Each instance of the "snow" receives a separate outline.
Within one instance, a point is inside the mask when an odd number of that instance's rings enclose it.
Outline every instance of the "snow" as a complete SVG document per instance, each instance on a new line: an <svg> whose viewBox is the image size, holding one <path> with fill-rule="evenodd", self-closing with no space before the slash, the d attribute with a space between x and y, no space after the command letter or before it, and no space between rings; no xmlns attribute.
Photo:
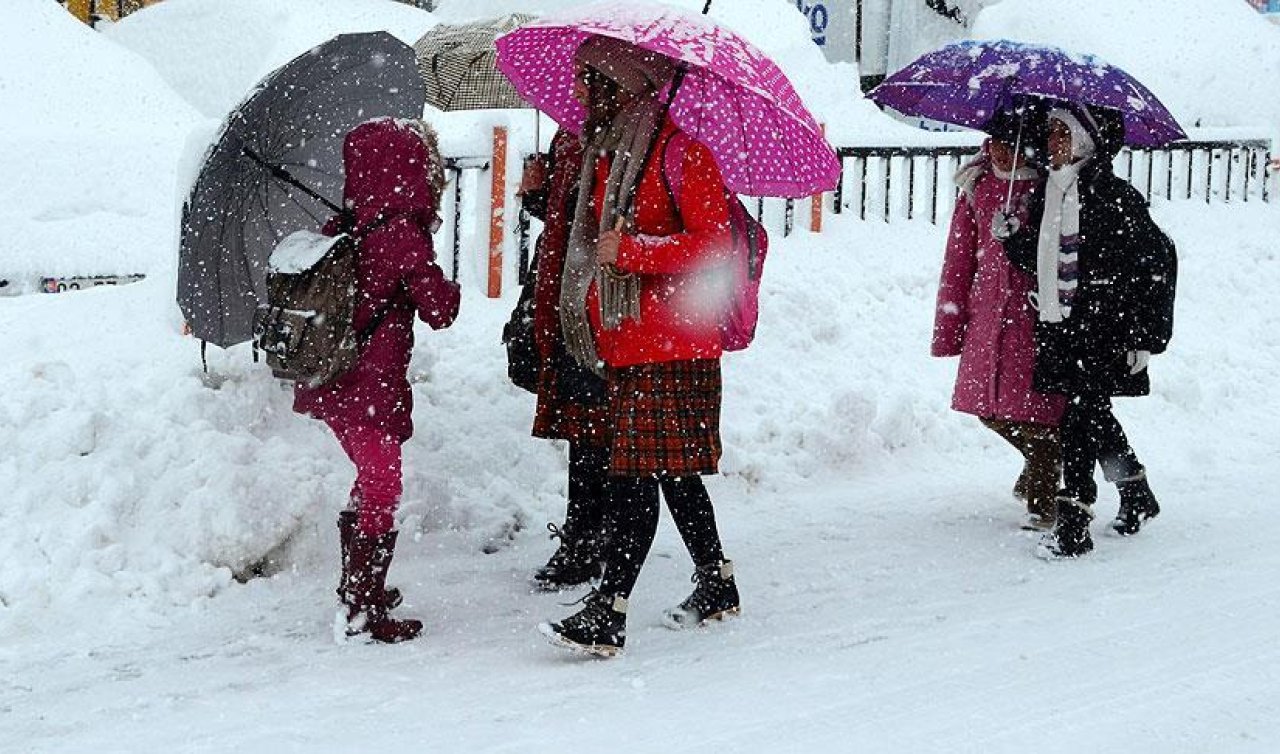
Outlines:
<svg viewBox="0 0 1280 754"><path fill-rule="evenodd" d="M49 2L24 0L5 19L0 110L22 115L0 121L1 219L11 231L0 244L0 276L143 271L144 282L69 294L0 297L0 663L0 751L344 751L372 747L438 751L652 750L998 752L1273 752L1280 744L1280 594L1276 593L1279 462L1271 407L1280 405L1280 310L1271 304L1279 281L1280 202L1156 201L1154 212L1181 250L1178 324L1169 353L1152 358L1154 395L1117 404L1166 512L1132 541L1100 534L1116 506L1110 486L1098 506L1097 552L1078 564L1038 562L1008 492L1018 469L1013 452L971 418L948 410L955 362L927 357L944 226L827 216L823 235L773 233L756 344L725 359L724 474L708 482L746 603L741 619L684 635L660 627L659 612L687 594L690 563L667 520L633 598L627 655L611 663L581 662L548 648L532 628L581 595L531 595L526 576L552 552L541 526L564 515L565 449L529 436L533 399L507 383L499 335L516 295L482 297L483 244L467 234L462 315L450 330L420 329L411 367L417 434L406 446L402 546L391 576L428 628L422 640L396 647L336 646L330 637L337 546L333 520L353 476L351 467L323 426L290 412L290 396L243 347L209 350L207 374L174 304L177 209L219 120L259 75L336 31L386 27L411 42L433 17L395 3L166 0L96 35ZM1259 108L1175 79L1148 81L1168 105L1204 108L1222 128L1256 132ZM802 15L743 1L740 30L773 56L806 36ZM487 151L488 126L507 117L531 141L532 113L434 117L447 150ZM852 96L852 136L894 140L889 121ZM805 96L830 84L828 67L814 74L799 43L785 68ZM1212 75L1222 82L1255 51L1239 44L1219 49ZM448 4L436 19L495 10L478 1ZM1127 67L1101 34L1089 50ZM794 35L776 22L793 15L802 22Z"/></svg>
<svg viewBox="0 0 1280 754"><path fill-rule="evenodd" d="M309 270L324 257L343 236L328 237L309 230L300 230L288 235L277 244L268 261L271 270L278 273L293 274Z"/></svg>

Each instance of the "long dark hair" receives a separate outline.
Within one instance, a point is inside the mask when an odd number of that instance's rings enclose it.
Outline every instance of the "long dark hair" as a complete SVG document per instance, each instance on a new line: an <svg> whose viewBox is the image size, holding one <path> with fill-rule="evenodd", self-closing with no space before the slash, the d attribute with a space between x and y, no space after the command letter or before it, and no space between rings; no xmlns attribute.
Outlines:
<svg viewBox="0 0 1280 754"><path fill-rule="evenodd" d="M621 89L617 83L594 67L583 65L583 80L587 87L589 100L588 113L584 123L584 136L588 142L593 141L600 133L609 129L622 106Z"/></svg>

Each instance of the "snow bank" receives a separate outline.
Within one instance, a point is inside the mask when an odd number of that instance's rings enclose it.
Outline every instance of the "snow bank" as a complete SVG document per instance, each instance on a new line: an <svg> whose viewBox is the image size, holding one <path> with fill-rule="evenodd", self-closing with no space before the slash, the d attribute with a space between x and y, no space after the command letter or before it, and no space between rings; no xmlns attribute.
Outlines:
<svg viewBox="0 0 1280 754"><path fill-rule="evenodd" d="M7 231L0 242L0 277L14 281L14 288L34 289L39 275L150 273L160 255L167 254L173 228L166 223L172 209L174 186L169 166L177 160L188 131L199 117L169 89L146 61L88 29L55 3L38 0L15 0L5 6L5 43L0 46L0 112L4 113L0 130L0 223Z"/></svg>
<svg viewBox="0 0 1280 754"><path fill-rule="evenodd" d="M232 3L211 3L204 0L167 0L135 13L101 31L107 38L149 60L164 79L206 117L219 121L244 98L249 89L266 75L303 52L339 34L385 30L410 45L438 22L430 13L390 0L308 0L304 2L281 2L277 0L238 0Z"/></svg>
<svg viewBox="0 0 1280 754"><path fill-rule="evenodd" d="M1280 80L1280 30L1243 2L1206 3L1201 0L1169 0L1156 4L1139 0L1078 0L1069 4L1052 0L1004 0L981 12L972 31L973 38L1004 38L1052 44L1097 55L1131 73L1151 89L1186 128L1202 126L1250 126L1280 136L1280 99L1275 98L1276 82Z"/></svg>

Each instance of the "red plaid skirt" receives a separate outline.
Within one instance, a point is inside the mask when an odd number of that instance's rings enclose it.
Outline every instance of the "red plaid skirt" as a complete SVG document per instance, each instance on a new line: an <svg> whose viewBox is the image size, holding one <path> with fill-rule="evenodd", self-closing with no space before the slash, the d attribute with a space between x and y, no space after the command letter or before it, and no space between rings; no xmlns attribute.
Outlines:
<svg viewBox="0 0 1280 754"><path fill-rule="evenodd" d="M722 386L719 360L688 360L630 366L609 370L608 378L611 443L611 474L618 476L647 476L657 474L680 476L716 473L722 449L719 428Z"/></svg>
<svg viewBox="0 0 1280 754"><path fill-rule="evenodd" d="M545 365L540 371L535 414L532 435L539 438L569 441L598 447L608 445L608 406L606 402L590 403L560 395L556 371Z"/></svg>

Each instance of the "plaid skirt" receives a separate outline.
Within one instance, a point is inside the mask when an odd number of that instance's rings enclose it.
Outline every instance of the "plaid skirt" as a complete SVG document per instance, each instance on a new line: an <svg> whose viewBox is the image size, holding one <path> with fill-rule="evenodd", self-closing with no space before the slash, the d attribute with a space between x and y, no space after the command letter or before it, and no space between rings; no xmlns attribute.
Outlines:
<svg viewBox="0 0 1280 754"><path fill-rule="evenodd" d="M722 391L720 361L703 359L637 365L610 369L607 374L611 440L611 475L636 477L660 474L679 476L716 473L722 449L719 428Z"/></svg>
<svg viewBox="0 0 1280 754"><path fill-rule="evenodd" d="M607 402L599 399L593 400L576 395L566 395L564 387L557 371L549 365L544 365L539 374L535 415L532 431L533 436L546 439L560 440L600 447L608 445L609 429L609 414Z"/></svg>

